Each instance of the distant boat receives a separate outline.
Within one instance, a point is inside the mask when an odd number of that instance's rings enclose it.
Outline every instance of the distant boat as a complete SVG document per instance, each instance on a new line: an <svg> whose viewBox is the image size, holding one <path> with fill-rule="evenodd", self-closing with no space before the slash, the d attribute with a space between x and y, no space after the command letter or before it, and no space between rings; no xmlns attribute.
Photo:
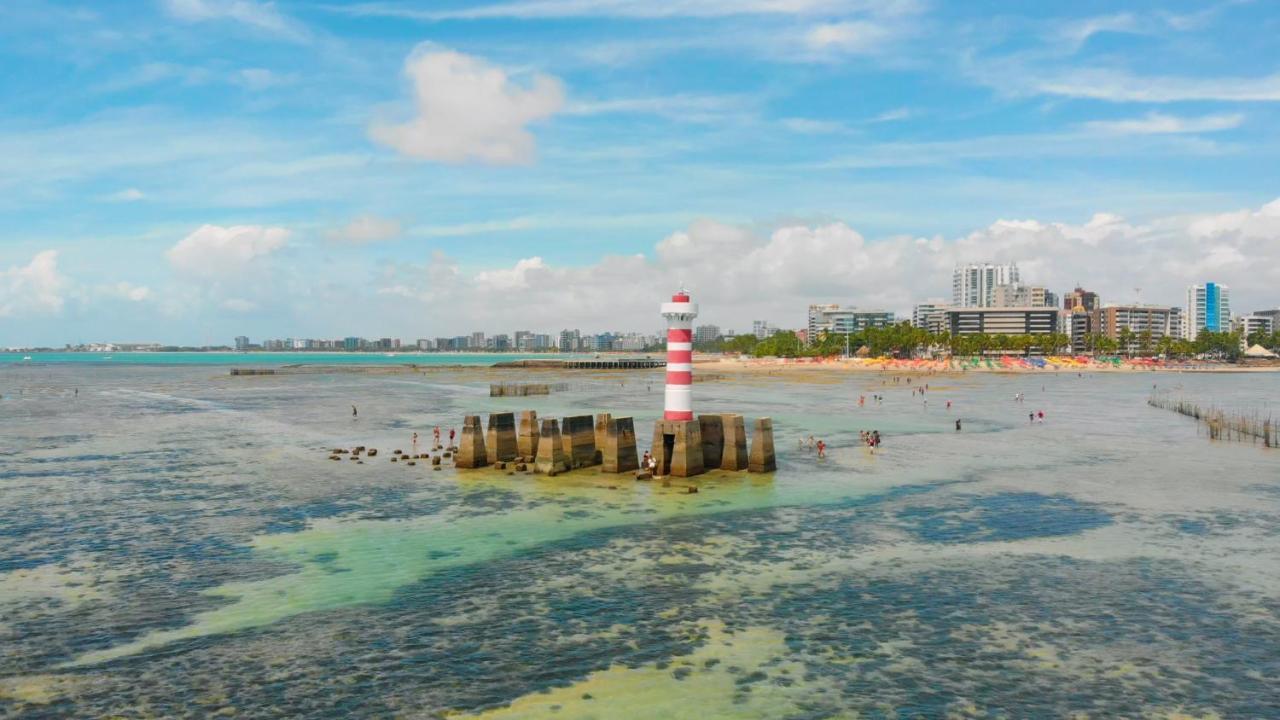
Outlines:
<svg viewBox="0 0 1280 720"><path fill-rule="evenodd" d="M113 359L113 356L105 356L101 359L105 360L109 360Z"/></svg>
<svg viewBox="0 0 1280 720"><path fill-rule="evenodd" d="M23 357L23 361L30 361L32 360L31 356L28 355Z"/></svg>
<svg viewBox="0 0 1280 720"><path fill-rule="evenodd" d="M389 353L385 353L383 354L387 357L395 357L395 354L393 353L387 352Z"/></svg>

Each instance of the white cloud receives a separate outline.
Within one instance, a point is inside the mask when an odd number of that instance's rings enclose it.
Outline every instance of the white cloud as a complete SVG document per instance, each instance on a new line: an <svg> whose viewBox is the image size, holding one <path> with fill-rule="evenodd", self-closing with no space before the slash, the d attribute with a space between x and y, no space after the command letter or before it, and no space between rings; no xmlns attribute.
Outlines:
<svg viewBox="0 0 1280 720"><path fill-rule="evenodd" d="M290 233L283 228L256 226L238 226L224 227L212 225L204 225L187 236L166 252L168 260L175 269L190 275L213 278L235 274L245 269L258 258L265 257L285 246Z"/></svg>
<svg viewBox="0 0 1280 720"><path fill-rule="evenodd" d="M894 108L878 114L866 122L871 123L881 123L894 122L907 119L914 115L913 111L909 108L905 107Z"/></svg>
<svg viewBox="0 0 1280 720"><path fill-rule="evenodd" d="M707 18L747 15L835 15L852 12L873 12L886 15L906 14L918 11L922 3L917 0L519 0L510 2L459 8L434 10L386 2L366 2L330 8L343 13L358 16L393 17L426 21L499 18L522 19L539 19L581 17L662 18L684 17Z"/></svg>
<svg viewBox="0 0 1280 720"><path fill-rule="evenodd" d="M587 266L556 266L540 256L527 257L507 266L464 272L456 262L437 254L428 265L392 267L380 284L388 306L379 311L411 321L428 308L453 307L442 335L482 328L495 332L517 328L645 329L660 326L655 303L670 288L683 282L698 297L705 321L745 329L752 319L768 319L783 326L799 327L810 302L837 302L906 313L916 301L948 293L954 264L972 261L1018 261L1025 280L1061 293L1079 283L1102 294L1104 302L1134 301L1134 286L1141 286L1144 302L1179 304L1188 284L1212 280L1230 285L1237 312L1280 303L1280 200L1276 201L1259 209L1189 217L1168 217L1137 225L1111 213L1098 213L1081 224L1006 218L958 238L895 236L871 241L845 223L782 226L763 234L744 227L701 219L657 242L651 255L609 256Z"/></svg>
<svg viewBox="0 0 1280 720"><path fill-rule="evenodd" d="M1280 73L1256 78L1227 77L1209 78L1194 78L1170 76L1145 77L1132 75L1126 72L1106 69L1082 69L1039 78L1031 78L1032 89L1038 93L1119 102L1143 102L1164 103L1189 101L1269 102L1280 101Z"/></svg>
<svg viewBox="0 0 1280 720"><path fill-rule="evenodd" d="M856 20L822 24L811 29L804 39L810 49L817 51L831 51L843 53L862 54L876 51L892 35L891 31L878 23L862 20Z"/></svg>
<svg viewBox="0 0 1280 720"><path fill-rule="evenodd" d="M59 272L57 265L58 253L54 250L46 250L36 254L27 265L11 267L0 272L0 317L13 317L31 314L59 314L63 308L68 281Z"/></svg>
<svg viewBox="0 0 1280 720"><path fill-rule="evenodd" d="M839 122L799 117L789 117L779 121L784 127L793 132L803 134L829 134L846 132L847 128Z"/></svg>
<svg viewBox="0 0 1280 720"><path fill-rule="evenodd" d="M1243 114L1218 114L1187 118L1152 112L1140 118L1109 121L1095 121L1084 123L1089 129L1114 134L1167 134L1213 132L1237 128L1244 122Z"/></svg>
<svg viewBox="0 0 1280 720"><path fill-rule="evenodd" d="M295 40L306 39L307 33L298 24L277 11L273 3L263 3L252 0L162 0L162 5L170 15L185 22L201 22L215 20L230 20L285 38Z"/></svg>
<svg viewBox="0 0 1280 720"><path fill-rule="evenodd" d="M230 298L225 300L221 304L222 308L238 313L244 313L253 311L258 307L256 303L242 298Z"/></svg>
<svg viewBox="0 0 1280 720"><path fill-rule="evenodd" d="M564 104L564 90L558 78L536 73L525 85L517 82L504 70L476 57L424 45L414 52L405 63L404 72L412 82L416 115L403 124L373 123L368 130L371 138L412 158L447 163L475 161L492 164L521 164L531 162L534 155L534 138L527 128L529 124L549 117L560 111Z"/></svg>
<svg viewBox="0 0 1280 720"><path fill-rule="evenodd" d="M126 188L107 196L108 200L116 202L134 202L142 200L148 197L140 189L132 188Z"/></svg>
<svg viewBox="0 0 1280 720"><path fill-rule="evenodd" d="M137 286L127 282L122 281L108 288L108 293L113 296L134 302L143 302L152 299L153 295L152 291L147 286Z"/></svg>
<svg viewBox="0 0 1280 720"><path fill-rule="evenodd" d="M401 234L402 228L397 220L381 218L371 215L363 215L354 219L346 225L328 232L327 237L333 241L363 244L396 238Z"/></svg>
<svg viewBox="0 0 1280 720"><path fill-rule="evenodd" d="M283 80L280 76L270 70L262 68L244 68L235 72L232 76L232 81L250 90L258 91L279 85Z"/></svg>

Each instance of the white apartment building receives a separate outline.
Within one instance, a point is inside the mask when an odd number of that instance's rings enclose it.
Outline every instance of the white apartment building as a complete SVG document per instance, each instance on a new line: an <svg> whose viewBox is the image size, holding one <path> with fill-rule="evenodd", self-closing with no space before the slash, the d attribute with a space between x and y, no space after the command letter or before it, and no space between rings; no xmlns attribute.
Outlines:
<svg viewBox="0 0 1280 720"><path fill-rule="evenodd" d="M1202 330L1217 332L1228 331L1231 326L1231 318L1229 296L1229 287L1210 282L1201 285L1188 286L1184 317L1184 338L1194 341Z"/></svg>
<svg viewBox="0 0 1280 720"><path fill-rule="evenodd" d="M894 324L895 318L893 312L880 310L861 310L853 308L844 308L835 304L809 305L808 314L807 335L811 342L822 333L851 334L870 327L887 327Z"/></svg>
<svg viewBox="0 0 1280 720"><path fill-rule="evenodd" d="M999 286L1020 284L1020 277L1016 263L1001 264L991 263L972 263L956 266L953 275L953 289L952 306L956 308L981 307L991 307L994 302L995 289Z"/></svg>

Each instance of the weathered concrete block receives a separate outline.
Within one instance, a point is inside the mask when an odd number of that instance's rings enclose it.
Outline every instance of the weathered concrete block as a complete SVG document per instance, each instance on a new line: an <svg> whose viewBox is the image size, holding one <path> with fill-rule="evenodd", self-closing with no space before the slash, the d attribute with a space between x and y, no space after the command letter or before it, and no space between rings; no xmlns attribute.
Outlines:
<svg viewBox="0 0 1280 720"><path fill-rule="evenodd" d="M723 450L719 465L722 470L739 471L748 469L748 445L743 416L731 413L721 414L723 430Z"/></svg>
<svg viewBox="0 0 1280 720"><path fill-rule="evenodd" d="M535 472L553 474L567 470L567 465L558 422L553 418L546 418L541 421L541 425L534 467Z"/></svg>
<svg viewBox="0 0 1280 720"><path fill-rule="evenodd" d="M705 469L716 469L720 467L723 453L724 433L722 416L718 414L704 414L698 416L703 456L703 465Z"/></svg>
<svg viewBox="0 0 1280 720"><path fill-rule="evenodd" d="M517 452L519 456L530 458L535 457L538 451L539 439L539 433L538 420L536 411L522 411L520 414L517 435Z"/></svg>
<svg viewBox="0 0 1280 720"><path fill-rule="evenodd" d="M776 462L773 437L773 430L771 418L756 418L754 425L754 429L751 443L748 470L752 472L772 472L776 470Z"/></svg>
<svg viewBox="0 0 1280 720"><path fill-rule="evenodd" d="M633 418L628 417L609 419L607 427L603 452L603 471L611 473L621 473L635 470L639 467Z"/></svg>
<svg viewBox="0 0 1280 720"><path fill-rule="evenodd" d="M596 464L603 464L603 453L606 443L608 432L609 424L612 417L610 413L600 413L595 415L595 425L594 432L596 452Z"/></svg>
<svg viewBox="0 0 1280 720"><path fill-rule="evenodd" d="M569 469L576 469L595 465L597 461L593 418L589 415L565 417L561 428L563 448L565 459Z"/></svg>
<svg viewBox="0 0 1280 720"><path fill-rule="evenodd" d="M652 452L657 468L657 475L669 475L679 477L689 477L705 472L699 423L695 421L669 420L657 420L654 427Z"/></svg>
<svg viewBox="0 0 1280 720"><path fill-rule="evenodd" d="M479 415L466 415L464 421L459 446L456 452L455 465L460 468L478 468L487 466L489 463L486 451L483 431Z"/></svg>
<svg viewBox="0 0 1280 720"><path fill-rule="evenodd" d="M515 417L513 413L490 413L486 441L487 460L492 463L514 459L518 453Z"/></svg>

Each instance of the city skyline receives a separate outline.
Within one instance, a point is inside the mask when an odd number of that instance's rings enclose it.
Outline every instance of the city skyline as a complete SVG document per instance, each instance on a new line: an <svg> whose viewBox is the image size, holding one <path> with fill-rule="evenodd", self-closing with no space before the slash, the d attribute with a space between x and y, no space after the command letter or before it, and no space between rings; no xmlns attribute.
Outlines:
<svg viewBox="0 0 1280 720"><path fill-rule="evenodd" d="M1234 308L1267 308L1280 281L1280 191L1270 170L1280 159L1277 20L1267 3L1130 3L1124 11L1065 3L985 4L902 0L698 1L375 3L338 5L304 0L155 0L107 7L40 1L0 7L0 57L12 71L0 79L0 151L0 345L58 345L77 339L162 337L184 344L222 343L236 335L452 336L479 327L650 328L650 304L684 282L719 326L738 327L812 303L850 304L906 314L922 299L944 296L955 264L1017 262L1022 275L1057 293L1082 283L1113 300L1178 303L1187 286L1211 279L1231 287Z"/></svg>

